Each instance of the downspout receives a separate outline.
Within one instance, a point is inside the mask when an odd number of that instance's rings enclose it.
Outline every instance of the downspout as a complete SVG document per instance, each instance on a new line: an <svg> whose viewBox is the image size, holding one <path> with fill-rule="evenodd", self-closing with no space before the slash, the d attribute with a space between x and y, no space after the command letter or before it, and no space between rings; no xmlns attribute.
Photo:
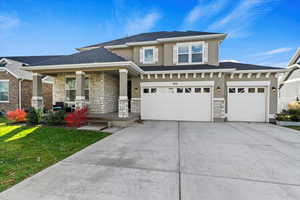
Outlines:
<svg viewBox="0 0 300 200"><path fill-rule="evenodd" d="M22 103L21 105L22 102L22 98L21 100L22 96L22 93L21 95L22 91L22 83L23 79L19 79L19 83L18 81L19 85L19 109L22 109Z"/></svg>

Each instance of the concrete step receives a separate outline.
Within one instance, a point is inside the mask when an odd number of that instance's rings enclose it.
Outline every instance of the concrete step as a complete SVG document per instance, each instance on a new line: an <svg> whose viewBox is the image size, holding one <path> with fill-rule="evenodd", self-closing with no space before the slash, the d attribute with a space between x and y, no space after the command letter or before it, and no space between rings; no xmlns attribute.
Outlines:
<svg viewBox="0 0 300 200"><path fill-rule="evenodd" d="M79 130L94 131L100 131L107 128L107 126L95 125L86 125L88 126L83 126L77 129Z"/></svg>

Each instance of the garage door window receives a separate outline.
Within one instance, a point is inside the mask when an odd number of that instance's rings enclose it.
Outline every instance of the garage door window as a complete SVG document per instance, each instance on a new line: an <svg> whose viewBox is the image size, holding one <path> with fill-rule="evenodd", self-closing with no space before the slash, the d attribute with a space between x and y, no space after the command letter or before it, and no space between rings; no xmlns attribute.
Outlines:
<svg viewBox="0 0 300 200"><path fill-rule="evenodd" d="M255 88L248 88L248 93L255 93Z"/></svg>
<svg viewBox="0 0 300 200"><path fill-rule="evenodd" d="M236 93L236 89L234 88L229 88L229 93Z"/></svg>
<svg viewBox="0 0 300 200"><path fill-rule="evenodd" d="M265 92L265 88L258 88L258 93L264 93Z"/></svg>
<svg viewBox="0 0 300 200"><path fill-rule="evenodd" d="M210 88L203 88L203 92L206 93L210 93Z"/></svg>
<svg viewBox="0 0 300 200"><path fill-rule="evenodd" d="M245 93L245 88L238 88L238 93Z"/></svg>
<svg viewBox="0 0 300 200"><path fill-rule="evenodd" d="M195 93L201 93L201 88L195 88Z"/></svg>
<svg viewBox="0 0 300 200"><path fill-rule="evenodd" d="M148 88L144 88L143 91L143 93L149 93L149 89Z"/></svg>
<svg viewBox="0 0 300 200"><path fill-rule="evenodd" d="M185 93L191 93L191 88L185 88Z"/></svg>
<svg viewBox="0 0 300 200"><path fill-rule="evenodd" d="M151 93L156 93L157 92L157 88L151 88Z"/></svg>
<svg viewBox="0 0 300 200"><path fill-rule="evenodd" d="M183 88L177 88L177 93L183 93Z"/></svg>

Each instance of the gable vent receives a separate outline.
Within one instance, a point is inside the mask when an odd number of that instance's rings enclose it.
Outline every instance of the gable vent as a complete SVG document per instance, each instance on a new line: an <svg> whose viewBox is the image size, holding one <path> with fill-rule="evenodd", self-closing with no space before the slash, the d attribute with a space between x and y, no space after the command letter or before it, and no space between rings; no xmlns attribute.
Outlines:
<svg viewBox="0 0 300 200"><path fill-rule="evenodd" d="M7 63L6 61L1 61L0 63L0 67L5 67Z"/></svg>

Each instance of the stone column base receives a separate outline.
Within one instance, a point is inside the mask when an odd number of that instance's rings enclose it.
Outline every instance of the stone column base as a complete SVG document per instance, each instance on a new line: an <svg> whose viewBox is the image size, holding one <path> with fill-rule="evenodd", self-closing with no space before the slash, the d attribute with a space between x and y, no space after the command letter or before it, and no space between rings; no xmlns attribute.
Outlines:
<svg viewBox="0 0 300 200"><path fill-rule="evenodd" d="M225 111L225 99L223 98L214 98L213 101L213 115L214 121L218 122L223 121L225 121L225 116L226 118Z"/></svg>
<svg viewBox="0 0 300 200"><path fill-rule="evenodd" d="M34 96L33 95L32 100L31 104L32 102L32 107L36 109L43 109L44 107L43 97L41 96Z"/></svg>
<svg viewBox="0 0 300 200"><path fill-rule="evenodd" d="M131 101L131 112L134 113L140 113L140 98L132 98Z"/></svg>
<svg viewBox="0 0 300 200"><path fill-rule="evenodd" d="M76 96L75 103L75 109L80 109L86 107L87 105L86 101L84 96Z"/></svg>
<svg viewBox="0 0 300 200"><path fill-rule="evenodd" d="M128 109L128 99L121 99L120 97L118 105L118 117L123 118L127 118L129 116Z"/></svg>

